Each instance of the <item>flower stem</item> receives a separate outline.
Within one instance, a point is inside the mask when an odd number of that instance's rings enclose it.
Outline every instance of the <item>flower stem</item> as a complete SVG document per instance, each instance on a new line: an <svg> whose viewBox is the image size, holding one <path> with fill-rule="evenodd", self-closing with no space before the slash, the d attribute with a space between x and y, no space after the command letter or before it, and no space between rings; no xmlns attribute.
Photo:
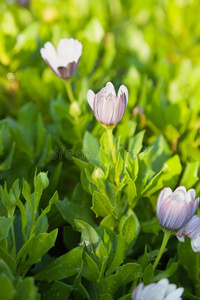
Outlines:
<svg viewBox="0 0 200 300"><path fill-rule="evenodd" d="M155 270L157 266L164 251L168 241L170 237L170 233L166 232L164 232L164 235L163 240L161 245L160 250L155 261L153 265L153 269Z"/></svg>
<svg viewBox="0 0 200 300"><path fill-rule="evenodd" d="M109 143L110 147L113 160L113 163L116 164L116 158L114 149L113 142L112 132L113 128L107 128L107 131Z"/></svg>
<svg viewBox="0 0 200 300"><path fill-rule="evenodd" d="M66 88L69 99L72 104L74 101L75 101L73 93L71 86L71 84L69 80L66 80L65 83Z"/></svg>

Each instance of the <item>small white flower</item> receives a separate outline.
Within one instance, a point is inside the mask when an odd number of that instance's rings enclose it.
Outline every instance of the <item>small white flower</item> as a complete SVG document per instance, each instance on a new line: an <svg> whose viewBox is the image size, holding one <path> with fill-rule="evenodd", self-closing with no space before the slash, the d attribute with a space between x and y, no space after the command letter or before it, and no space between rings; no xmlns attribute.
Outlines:
<svg viewBox="0 0 200 300"><path fill-rule="evenodd" d="M199 202L199 198L195 199L195 193L194 189L186 190L184 186L179 186L174 192L169 188L164 188L161 192L158 198L156 208L157 212L157 216L159 220L161 227L171 231L175 231L179 230L187 224L191 219L194 215L197 209Z"/></svg>
<svg viewBox="0 0 200 300"><path fill-rule="evenodd" d="M183 294L184 289L180 288L176 289L176 285L174 284L169 284L169 283L168 279L163 279L159 281L160 282L150 284L146 286L143 289L143 283L137 285L132 295L132 300L180 300L183 298L179 297Z"/></svg>
<svg viewBox="0 0 200 300"><path fill-rule="evenodd" d="M44 59L47 64L53 71L57 76L63 79L68 79L72 77L75 73L77 69L81 55L82 55L82 43L79 41L75 39L71 38L70 39L66 38L60 40L57 47L57 52L51 42L49 42L45 43L44 47L40 50L42 58Z"/></svg>
<svg viewBox="0 0 200 300"><path fill-rule="evenodd" d="M96 95L92 90L88 90L87 96L88 102L90 106L93 110L96 118L99 122L107 126L112 125L114 125L120 121L124 114L128 101L128 92L127 88L123 85L120 86L117 96L113 85L111 82L108 82L104 88L102 88Z"/></svg>

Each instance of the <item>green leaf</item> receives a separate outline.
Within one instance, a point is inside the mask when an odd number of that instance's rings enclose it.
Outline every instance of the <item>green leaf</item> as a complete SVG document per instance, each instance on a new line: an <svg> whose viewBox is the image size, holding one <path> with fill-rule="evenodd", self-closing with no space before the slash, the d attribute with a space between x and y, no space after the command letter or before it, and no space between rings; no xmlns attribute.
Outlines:
<svg viewBox="0 0 200 300"><path fill-rule="evenodd" d="M56 206L64 219L65 220L71 224L73 226L75 226L75 219L79 219L86 222L86 220L89 224L94 225L94 219L92 211L90 210L89 209L87 205L85 205L84 200L81 204L70 201L66 198L63 199L65 200L61 201L60 200L56 202Z"/></svg>
<svg viewBox="0 0 200 300"><path fill-rule="evenodd" d="M40 114L38 114L36 124L36 134L35 151L35 156L37 156L40 154L42 147L43 149L45 139L45 135L46 131L43 124L42 115Z"/></svg>
<svg viewBox="0 0 200 300"><path fill-rule="evenodd" d="M131 216L128 216L124 222L123 226L122 227L122 234L124 237L127 244L129 245L136 236L137 234L136 228L137 230L137 224L133 215L129 215Z"/></svg>
<svg viewBox="0 0 200 300"><path fill-rule="evenodd" d="M115 137L118 138L120 137L123 141L125 141L129 138L131 138L134 134L136 129L137 123L130 120L128 121L124 122L126 123L120 124L118 125L116 130Z"/></svg>
<svg viewBox="0 0 200 300"><path fill-rule="evenodd" d="M11 282L6 275L2 274L0 276L0 298L3 299L8 300L12 300L14 295L14 292L13 287Z"/></svg>
<svg viewBox="0 0 200 300"><path fill-rule="evenodd" d="M52 197L49 201L49 205L44 209L38 218L35 224L36 225L41 218L47 214L50 210L52 205L56 203L58 199L58 194L59 193L55 192Z"/></svg>
<svg viewBox="0 0 200 300"><path fill-rule="evenodd" d="M142 144L144 136L145 131L144 130L142 131L137 134L132 138L129 141L128 149L129 153L132 158L135 158L142 148L143 145Z"/></svg>
<svg viewBox="0 0 200 300"><path fill-rule="evenodd" d="M4 171L10 169L12 162L14 154L16 144L17 143L13 142L12 147L10 151L5 160L1 163L0 168L1 171Z"/></svg>
<svg viewBox="0 0 200 300"><path fill-rule="evenodd" d="M119 300L130 300L132 295L132 293L128 293L130 294L127 294L119 298Z"/></svg>
<svg viewBox="0 0 200 300"><path fill-rule="evenodd" d="M123 261L125 257L126 245L125 239L124 238L122 234L120 233L117 238L117 247L115 255L113 260L109 268L106 273L106 275L109 275L113 273L119 266Z"/></svg>
<svg viewBox="0 0 200 300"><path fill-rule="evenodd" d="M200 273L199 268L199 255L198 253L194 253L191 246L191 241L189 238L185 237L185 242L183 243L180 242L178 245L178 260L179 262L184 268L187 272L189 277L193 281L194 285L199 284Z"/></svg>
<svg viewBox="0 0 200 300"><path fill-rule="evenodd" d="M90 163L91 162L93 164L98 166L99 164L99 157L98 159L99 151L99 145L97 139L93 137L90 133L86 131L86 132L83 139L83 152L86 157Z"/></svg>
<svg viewBox="0 0 200 300"><path fill-rule="evenodd" d="M42 233L35 237L33 241L33 244L34 246L28 249L29 257L27 261L26 260L26 264L30 264L29 265L37 263L45 253L49 251L54 245L57 237L58 231L58 229L56 229L48 233Z"/></svg>
<svg viewBox="0 0 200 300"><path fill-rule="evenodd" d="M13 272L16 267L16 262L10 254L1 247L0 248L0 259L2 259L7 265L12 272Z"/></svg>
<svg viewBox="0 0 200 300"><path fill-rule="evenodd" d="M134 182L130 177L126 182L126 186L125 191L127 195L129 204L130 207L134 207L134 204L137 204L133 202L135 201L134 200L137 195L137 190L136 186Z"/></svg>
<svg viewBox="0 0 200 300"><path fill-rule="evenodd" d="M97 257L98 257L101 262L104 260L106 260L108 257L108 253L104 245L102 239L101 241L97 247L95 253Z"/></svg>
<svg viewBox="0 0 200 300"><path fill-rule="evenodd" d="M155 234L160 231L160 227L159 222L157 218L152 218L154 219L151 219L147 221L141 223L141 230L145 233L153 233Z"/></svg>
<svg viewBox="0 0 200 300"><path fill-rule="evenodd" d="M45 293L45 300L51 300L55 299L60 300L66 299L65 300L69 299L70 289L71 291L71 286L66 284L66 283L59 281L55 281L51 287Z"/></svg>
<svg viewBox="0 0 200 300"><path fill-rule="evenodd" d="M13 223L14 219L14 217L12 217L4 218L0 217L0 241L7 237L10 229Z"/></svg>
<svg viewBox="0 0 200 300"><path fill-rule="evenodd" d="M198 173L199 166L199 162L191 162L193 163L188 162L184 171L183 175L181 179L180 185L181 185L185 186L187 190L193 187L198 180L199 180Z"/></svg>
<svg viewBox="0 0 200 300"><path fill-rule="evenodd" d="M120 287L121 286L126 284L132 281L134 281L138 278L141 277L141 271L142 273L141 267L139 264L133 263L127 263L126 265L120 266L115 274L107 277L104 282L103 287L104 291L106 292L110 291L108 292L113 296L115 293Z"/></svg>
<svg viewBox="0 0 200 300"><path fill-rule="evenodd" d="M0 260L0 274L4 274L10 281L13 281L14 279L14 277L10 269L6 263L1 259Z"/></svg>
<svg viewBox="0 0 200 300"><path fill-rule="evenodd" d="M101 222L101 226L102 226L111 230L114 230L116 222L116 220L114 216L113 215L109 215L105 217Z"/></svg>
<svg viewBox="0 0 200 300"><path fill-rule="evenodd" d="M31 197L31 189L29 185L26 181L27 180L23 179L23 183L22 194L23 195L31 210L33 210L33 205Z"/></svg>
<svg viewBox="0 0 200 300"><path fill-rule="evenodd" d="M83 259L83 277L87 278L88 280L93 282L97 282L97 281L99 277L99 270L96 263L94 261L86 252L84 252Z"/></svg>
<svg viewBox="0 0 200 300"><path fill-rule="evenodd" d="M47 281L51 282L51 281L64 279L79 273L80 267L82 262L82 258L83 246L78 246L80 247L75 248L69 252L63 255L56 259L35 276L36 280Z"/></svg>
<svg viewBox="0 0 200 300"><path fill-rule="evenodd" d="M162 175L160 179L163 183L164 186L169 186L173 189L175 188L178 182L180 174L181 174L182 168L179 156L178 155L174 155L174 156L167 160L164 165Z"/></svg>
<svg viewBox="0 0 200 300"><path fill-rule="evenodd" d="M33 300L37 300L38 298L37 288L34 284L34 279L30 277L28 278L23 279L25 280L19 280L16 287L16 293L14 299L15 300L19 299L22 300L28 300L26 299Z"/></svg>
<svg viewBox="0 0 200 300"><path fill-rule="evenodd" d="M23 205L23 203L18 199L17 198L16 205L19 207L21 215L22 231L24 235L25 238L26 236L25 230L24 230L27 224L27 219L26 214L25 205Z"/></svg>
<svg viewBox="0 0 200 300"><path fill-rule="evenodd" d="M172 154L172 152L169 147L163 135L158 135L158 136L154 142L150 145L153 147L152 154L152 161L151 159L152 168L156 173L160 171L162 168L166 160L167 161L169 159Z"/></svg>
<svg viewBox="0 0 200 300"><path fill-rule="evenodd" d="M106 293L107 294L103 294L100 298L100 300L113 300L113 298L110 294Z"/></svg>
<svg viewBox="0 0 200 300"><path fill-rule="evenodd" d="M140 264L141 264L143 272L144 272L144 271L148 265L149 261L149 257L147 251L147 244L145 247L145 251L143 255L139 260Z"/></svg>
<svg viewBox="0 0 200 300"><path fill-rule="evenodd" d="M110 201L107 197L100 193L94 191L92 201L92 205L91 209L95 212L97 218L99 216L104 217L109 215L113 212L115 208L112 205Z"/></svg>
<svg viewBox="0 0 200 300"><path fill-rule="evenodd" d="M101 240L100 237L96 231L92 226L85 222L80 220L75 220L75 224L77 228L77 230L81 232L82 233L81 238L82 243L86 245L89 249L91 246L91 245L96 244Z"/></svg>
<svg viewBox="0 0 200 300"><path fill-rule="evenodd" d="M152 279L154 274L154 270L152 264L150 263L145 269L143 275L143 281L145 285L150 283L151 279Z"/></svg>
<svg viewBox="0 0 200 300"><path fill-rule="evenodd" d="M152 281L158 281L164 278L167 278L173 275L176 271L178 267L178 263L171 263L171 265L166 269L164 270L166 271L161 271L155 276L154 276Z"/></svg>

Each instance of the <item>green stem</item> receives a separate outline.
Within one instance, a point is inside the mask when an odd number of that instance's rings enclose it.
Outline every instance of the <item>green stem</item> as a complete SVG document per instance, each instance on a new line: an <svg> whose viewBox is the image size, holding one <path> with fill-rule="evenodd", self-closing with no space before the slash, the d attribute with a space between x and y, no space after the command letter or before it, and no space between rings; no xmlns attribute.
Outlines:
<svg viewBox="0 0 200 300"><path fill-rule="evenodd" d="M164 235L163 240L161 245L160 250L155 261L153 265L153 269L155 270L157 266L164 251L168 241L170 237L170 233L166 232L164 232Z"/></svg>
<svg viewBox="0 0 200 300"><path fill-rule="evenodd" d="M109 143L110 147L113 160L113 163L116 164L116 158L114 149L113 142L112 132L113 128L107 128L107 131Z"/></svg>
<svg viewBox="0 0 200 300"><path fill-rule="evenodd" d="M71 86L71 84L69 80L66 80L65 83L66 88L69 99L72 104L74 101L75 101L73 93Z"/></svg>

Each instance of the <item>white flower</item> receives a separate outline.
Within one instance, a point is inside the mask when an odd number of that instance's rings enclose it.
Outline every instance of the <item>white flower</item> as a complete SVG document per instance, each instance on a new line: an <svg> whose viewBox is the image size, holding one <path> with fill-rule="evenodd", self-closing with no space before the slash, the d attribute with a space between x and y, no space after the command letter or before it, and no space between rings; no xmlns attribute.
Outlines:
<svg viewBox="0 0 200 300"><path fill-rule="evenodd" d="M63 79L68 79L72 77L75 73L77 69L81 55L82 55L82 43L79 41L75 39L71 38L70 39L66 38L60 40L57 47L57 52L51 42L49 42L45 43L44 47L40 50L42 58L44 59L47 64L53 71L57 76Z"/></svg>
<svg viewBox="0 0 200 300"><path fill-rule="evenodd" d="M92 90L88 90L87 96L88 102L90 106L93 110L96 118L99 122L107 126L112 125L114 125L119 122L124 114L128 101L128 92L127 88L123 85L120 86L117 96L113 85L111 82L108 82L104 88L102 88L96 95Z"/></svg>
<svg viewBox="0 0 200 300"><path fill-rule="evenodd" d="M183 294L184 289L180 288L176 289L176 285L174 284L169 284L169 283L168 279L163 279L159 281L160 282L150 284L146 286L143 289L143 283L139 284L135 289L133 292L132 296L132 300L181 300L180 296Z"/></svg>
<svg viewBox="0 0 200 300"><path fill-rule="evenodd" d="M162 227L168 230L175 231L179 230L187 224L191 219L194 215L197 209L199 202L199 198L195 199L195 193L194 189L186 190L184 186L179 186L174 192L169 188L164 188L161 192L158 198L156 208L157 212L157 216L159 220L161 227Z"/></svg>

